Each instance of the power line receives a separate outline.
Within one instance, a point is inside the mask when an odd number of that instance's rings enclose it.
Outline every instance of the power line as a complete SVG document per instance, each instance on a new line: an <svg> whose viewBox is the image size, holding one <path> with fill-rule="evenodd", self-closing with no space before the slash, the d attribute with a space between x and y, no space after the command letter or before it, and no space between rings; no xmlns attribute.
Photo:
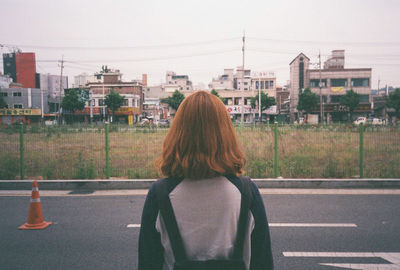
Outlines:
<svg viewBox="0 0 400 270"><path fill-rule="evenodd" d="M355 42L333 41L322 41L300 40L289 40L279 39L263 38L249 37L250 40L266 42L288 43L292 43L290 44L297 43L311 44L315 45L317 44L326 45L342 45L363 46L378 46L376 47L385 46L400 46L400 42L385 42L387 41L379 42L373 42L365 41Z"/></svg>
<svg viewBox="0 0 400 270"><path fill-rule="evenodd" d="M222 39L214 40L203 41L191 42L182 43L168 44L148 45L132 46L107 46L103 47L69 46L55 46L33 45L28 44L24 45L18 45L20 47L30 48L37 49L49 49L56 50L60 49L67 50L121 50L144 49L155 49L162 48L181 47L198 46L202 45L219 43L237 40L240 40L240 37L235 37L231 38ZM17 46L12 44L3 44L6 46Z"/></svg>

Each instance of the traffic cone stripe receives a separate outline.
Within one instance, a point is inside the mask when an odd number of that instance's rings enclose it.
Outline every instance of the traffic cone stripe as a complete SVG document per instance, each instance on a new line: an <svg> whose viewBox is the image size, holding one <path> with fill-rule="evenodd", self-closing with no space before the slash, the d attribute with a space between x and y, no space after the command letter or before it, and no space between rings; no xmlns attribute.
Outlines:
<svg viewBox="0 0 400 270"><path fill-rule="evenodd" d="M32 189L32 193L30 203L28 217L28 219L26 223L19 227L19 229L43 229L47 227L53 223L44 221L42 211L42 207L41 207L39 191L37 181L33 181Z"/></svg>

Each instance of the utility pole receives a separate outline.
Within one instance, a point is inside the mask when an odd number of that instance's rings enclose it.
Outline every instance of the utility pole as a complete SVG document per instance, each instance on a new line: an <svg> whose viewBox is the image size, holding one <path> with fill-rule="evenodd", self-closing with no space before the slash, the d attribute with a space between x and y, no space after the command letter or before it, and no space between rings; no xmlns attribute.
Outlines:
<svg viewBox="0 0 400 270"><path fill-rule="evenodd" d="M378 86L377 95L379 95L380 91L380 78L378 78Z"/></svg>
<svg viewBox="0 0 400 270"><path fill-rule="evenodd" d="M242 83L242 94L241 111L241 124L243 127L244 119L244 77L245 67L244 69L245 61L245 32L243 33L242 44L243 42L242 51L242 81L241 79Z"/></svg>
<svg viewBox="0 0 400 270"><path fill-rule="evenodd" d="M320 102L320 116L321 122L323 125L324 121L323 107L322 92L322 87L321 70L321 55L319 50L319 86Z"/></svg>
<svg viewBox="0 0 400 270"><path fill-rule="evenodd" d="M64 62L63 57L62 55L62 60L60 61L61 65L61 69L60 82L59 101L58 112L58 123L61 124L61 119L60 114L61 116L61 98L63 87L63 74Z"/></svg>
<svg viewBox="0 0 400 270"><path fill-rule="evenodd" d="M262 118L261 113L261 77L259 77L259 82L258 86L259 90L258 92L259 96L258 105L259 103L259 122L261 123ZM259 75L261 76L260 73Z"/></svg>

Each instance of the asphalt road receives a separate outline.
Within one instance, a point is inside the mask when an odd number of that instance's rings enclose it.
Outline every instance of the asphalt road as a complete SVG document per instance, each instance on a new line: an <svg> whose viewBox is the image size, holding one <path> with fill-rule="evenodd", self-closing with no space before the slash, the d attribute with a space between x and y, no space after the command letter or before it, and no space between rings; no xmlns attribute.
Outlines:
<svg viewBox="0 0 400 270"><path fill-rule="evenodd" d="M344 195L332 194L326 195L304 194L269 194L263 196L269 219L275 265L275 269L341 269L323 264L339 264L346 269L400 269L400 195ZM29 204L29 196L0 196L0 269L136 269L139 229L136 224L140 224L141 213L145 197L141 195L105 196L87 196L83 193L82 196L42 196L42 205L45 220L54 222L48 229L37 231L21 231L16 228L26 222Z"/></svg>

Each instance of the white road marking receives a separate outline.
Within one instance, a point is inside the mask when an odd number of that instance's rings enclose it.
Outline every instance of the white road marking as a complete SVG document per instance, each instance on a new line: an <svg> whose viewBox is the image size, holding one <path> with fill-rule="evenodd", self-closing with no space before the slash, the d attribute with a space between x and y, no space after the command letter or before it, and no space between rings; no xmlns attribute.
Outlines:
<svg viewBox="0 0 400 270"><path fill-rule="evenodd" d="M400 195L400 189L260 189L260 193L263 195L294 195L298 194L311 195ZM71 194L72 190L40 190L40 197L51 196L65 196L70 197L79 196L83 197L98 196L124 196L128 195L133 196L144 196L148 194L148 189L132 189L128 190L101 190L93 191L93 193L81 193L83 194L75 193ZM31 196L31 190L0 190L0 196Z"/></svg>
<svg viewBox="0 0 400 270"><path fill-rule="evenodd" d="M269 223L269 227L357 227L357 225L352 223ZM127 227L130 228L140 228L140 224L128 224Z"/></svg>
<svg viewBox="0 0 400 270"><path fill-rule="evenodd" d="M368 270L372 269L377 270L385 270L389 269L396 270L400 270L400 253L371 252L366 253L358 252L300 252L283 252L284 257L324 257L347 258L351 257L360 258L364 258L368 257L372 258L376 257L381 258L391 263L389 264L365 264L331 263L320 263L320 265L332 266L335 267L351 269Z"/></svg>
<svg viewBox="0 0 400 270"><path fill-rule="evenodd" d="M128 223L127 228L140 228L141 226L141 224L129 224Z"/></svg>
<svg viewBox="0 0 400 270"><path fill-rule="evenodd" d="M357 227L357 225L352 223L269 223L269 227Z"/></svg>

